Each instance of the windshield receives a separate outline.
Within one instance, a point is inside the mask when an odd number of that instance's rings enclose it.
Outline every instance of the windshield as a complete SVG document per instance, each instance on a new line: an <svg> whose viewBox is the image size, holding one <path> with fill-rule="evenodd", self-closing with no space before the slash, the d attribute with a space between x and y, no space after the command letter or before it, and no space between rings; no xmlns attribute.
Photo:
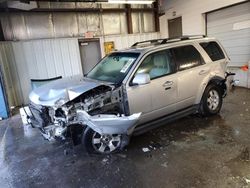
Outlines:
<svg viewBox="0 0 250 188"><path fill-rule="evenodd" d="M140 54L138 53L128 53L116 52L111 54L106 57L91 70L87 75L88 78L115 83L117 84L123 81L123 80L131 67Z"/></svg>

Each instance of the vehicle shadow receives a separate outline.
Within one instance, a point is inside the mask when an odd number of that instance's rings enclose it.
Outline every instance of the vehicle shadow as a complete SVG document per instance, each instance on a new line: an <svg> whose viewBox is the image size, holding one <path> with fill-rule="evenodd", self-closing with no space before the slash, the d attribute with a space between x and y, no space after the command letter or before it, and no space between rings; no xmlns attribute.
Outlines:
<svg viewBox="0 0 250 188"><path fill-rule="evenodd" d="M210 117L202 117L198 115L192 115L185 117L171 123L165 124L163 124L159 127L141 135L132 137L130 143L127 148L129 150L136 150L139 148L141 152L143 147L147 147L151 150L155 150L155 149L167 147L171 142L179 141L183 140L190 135L192 135L198 132L198 131L215 125L217 121L223 121L222 117L219 115L214 116ZM202 137L199 138L202 139Z"/></svg>

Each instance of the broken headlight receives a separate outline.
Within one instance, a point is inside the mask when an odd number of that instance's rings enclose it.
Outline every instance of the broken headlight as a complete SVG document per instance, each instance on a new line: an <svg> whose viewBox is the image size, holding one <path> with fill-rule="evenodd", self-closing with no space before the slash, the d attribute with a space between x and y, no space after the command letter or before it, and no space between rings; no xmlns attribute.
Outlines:
<svg viewBox="0 0 250 188"><path fill-rule="evenodd" d="M55 106L56 108L60 107L65 104L66 101L65 100L61 98L62 99L60 99L55 102Z"/></svg>

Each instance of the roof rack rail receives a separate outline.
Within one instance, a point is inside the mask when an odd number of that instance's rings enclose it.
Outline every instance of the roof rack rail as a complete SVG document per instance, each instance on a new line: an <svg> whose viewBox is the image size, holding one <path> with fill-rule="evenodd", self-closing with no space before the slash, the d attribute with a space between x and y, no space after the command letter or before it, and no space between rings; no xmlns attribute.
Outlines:
<svg viewBox="0 0 250 188"><path fill-rule="evenodd" d="M186 35L179 37L167 38L162 40L161 44L172 43L172 42L176 42L184 40L188 40L193 39L204 38L208 36L205 35Z"/></svg>
<svg viewBox="0 0 250 188"><path fill-rule="evenodd" d="M152 44L156 43L161 44L161 42L165 39L154 39L150 40L147 40L139 42L134 43L131 47L134 47L140 45L138 44L148 43Z"/></svg>
<svg viewBox="0 0 250 188"><path fill-rule="evenodd" d="M165 44L169 43L176 42L184 40L188 40L193 39L204 38L208 36L204 35L183 35L185 36L177 37L169 38L157 39L147 40L139 42L134 43L131 47L135 47L139 45L144 43L157 44Z"/></svg>

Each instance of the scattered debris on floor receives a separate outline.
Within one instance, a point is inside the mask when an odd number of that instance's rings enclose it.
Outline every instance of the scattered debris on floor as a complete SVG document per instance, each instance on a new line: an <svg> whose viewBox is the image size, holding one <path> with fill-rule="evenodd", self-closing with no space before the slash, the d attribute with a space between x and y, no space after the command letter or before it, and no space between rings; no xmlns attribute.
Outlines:
<svg viewBox="0 0 250 188"><path fill-rule="evenodd" d="M109 159L107 158L103 158L101 163L104 165L107 165L109 163Z"/></svg>
<svg viewBox="0 0 250 188"><path fill-rule="evenodd" d="M204 133L199 131L198 133L197 131L197 135L201 137L204 137L206 135Z"/></svg>
<svg viewBox="0 0 250 188"><path fill-rule="evenodd" d="M141 151L145 152L149 152L151 150L149 148L145 147L141 149L143 150Z"/></svg>
<svg viewBox="0 0 250 188"><path fill-rule="evenodd" d="M167 168L168 166L168 162L163 162L165 163L161 164L161 166Z"/></svg>
<svg viewBox="0 0 250 188"><path fill-rule="evenodd" d="M101 161L104 163L105 163L109 160L106 158L105 158Z"/></svg>
<svg viewBox="0 0 250 188"><path fill-rule="evenodd" d="M149 147L150 149L154 150L158 149L162 149L162 145L160 143L151 141Z"/></svg>
<svg viewBox="0 0 250 188"><path fill-rule="evenodd" d="M246 178L244 178L247 184L249 184L250 183L250 179Z"/></svg>

